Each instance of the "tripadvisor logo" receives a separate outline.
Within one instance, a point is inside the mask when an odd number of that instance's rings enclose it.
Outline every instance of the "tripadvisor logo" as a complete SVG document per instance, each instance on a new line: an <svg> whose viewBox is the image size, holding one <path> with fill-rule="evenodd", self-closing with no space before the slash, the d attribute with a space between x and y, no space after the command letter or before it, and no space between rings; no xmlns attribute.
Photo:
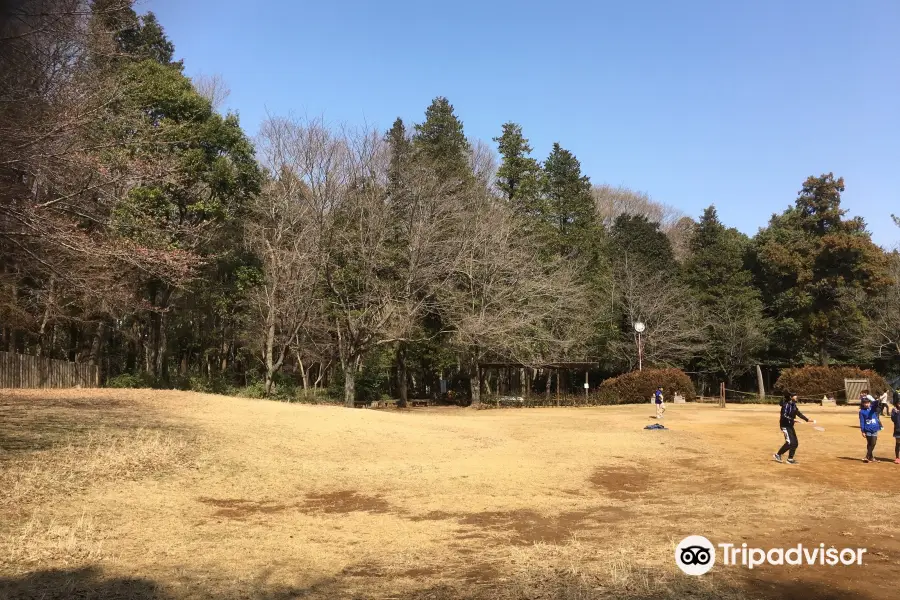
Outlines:
<svg viewBox="0 0 900 600"><path fill-rule="evenodd" d="M716 559L715 550L713 545L706 537L693 535L683 539L678 545L675 550L675 560L678 567L686 574L696 576L702 575L708 572L715 565Z"/></svg>
<svg viewBox="0 0 900 600"><path fill-rule="evenodd" d="M804 565L837 566L863 565L863 555L868 551L864 548L847 548L839 549L833 547L826 548L824 543L814 546L799 545L789 548L772 548L767 550L750 547L745 543L738 546L728 543L721 543L716 546L721 550L722 565L731 566L741 566L750 569L764 565L781 566L785 565L800 566ZM690 536L680 541L675 550L675 564L687 575L698 576L709 572L716 563L716 547L704 536Z"/></svg>

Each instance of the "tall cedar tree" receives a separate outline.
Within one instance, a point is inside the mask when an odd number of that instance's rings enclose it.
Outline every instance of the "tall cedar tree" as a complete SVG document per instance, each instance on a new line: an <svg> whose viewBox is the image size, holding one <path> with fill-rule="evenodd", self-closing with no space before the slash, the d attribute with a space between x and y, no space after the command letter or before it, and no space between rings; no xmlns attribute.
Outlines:
<svg viewBox="0 0 900 600"><path fill-rule="evenodd" d="M752 285L752 274L745 266L746 251L750 240L743 234L733 228L726 228L719 219L715 205L705 209L689 240L689 257L685 264L684 279L696 293L698 300L704 304L710 305L722 298L734 298L745 295L757 295Z"/></svg>
<svg viewBox="0 0 900 600"><path fill-rule="evenodd" d="M524 137L521 126L515 123L509 122L503 125L501 136L492 139L497 143L502 162L497 173L497 186L516 214L529 219L533 219L540 216L537 204L539 198L542 172L539 162L530 156L532 149L527 138Z"/></svg>
<svg viewBox="0 0 900 600"><path fill-rule="evenodd" d="M846 211L841 208L841 194L844 190L844 180L829 173L806 180L793 206L780 215L773 215L768 227L756 235L753 259L753 270L769 313L776 321L776 347L780 349L782 360L812 362L827 365L833 360L857 360L861 357L853 352L860 347L866 323L861 308L861 299L877 294L887 283L886 260L883 252L872 241L862 218L844 219Z"/></svg>
<svg viewBox="0 0 900 600"><path fill-rule="evenodd" d="M689 240L689 256L684 266L683 278L693 291L700 309L704 311L705 345L701 366L723 373L730 386L734 378L748 371L760 352L766 348L767 321L763 315L763 307L759 292L752 284L752 273L746 268L745 259L750 240L734 228L726 228L719 219L715 207L711 206L704 211Z"/></svg>
<svg viewBox="0 0 900 600"><path fill-rule="evenodd" d="M678 267L670 240L660 229L659 223L651 221L643 215L620 214L615 220L612 227L610 239L611 261L622 264L626 261L631 264L654 273L661 272L669 274L674 277L678 275Z"/></svg>
<svg viewBox="0 0 900 600"><path fill-rule="evenodd" d="M392 215L392 243L395 247L395 256L399 269L403 270L406 265L398 264L408 262L405 247L408 241L411 204L407 187L413 156L412 143L402 119L398 117L386 135L386 139L390 154L390 161L388 169L388 194ZM408 404L407 367L409 345L408 341L398 341L395 358L396 384L400 408L406 408Z"/></svg>
<svg viewBox="0 0 900 600"><path fill-rule="evenodd" d="M219 269L235 267L241 220L250 197L259 191L261 176L251 144L244 134L235 115L223 117L213 111L209 101L199 95L181 69L181 64L171 62L173 47L153 16L136 17L129 6L120 12L96 11L95 21L115 40L115 60L108 64L121 83L122 100L112 108L109 118L98 121L99 134L113 138L118 144L100 157L112 169L128 168L136 164L152 169L132 187L112 212L112 225L121 235L148 247L173 248L199 256L203 265L197 287L179 288L151 276L142 282L147 305L153 307L143 319L150 348L145 369L165 382L169 358L168 322L177 302L195 306L194 294L207 295L211 287L205 279L216 280ZM236 278L225 278L229 287L236 284ZM111 25L121 28L111 31L105 29Z"/></svg>
<svg viewBox="0 0 900 600"><path fill-rule="evenodd" d="M442 180L464 182L471 180L472 174L469 165L470 146L464 134L463 125L454 112L454 108L445 97L436 97L426 111L425 123L415 125L414 146L420 157L425 158Z"/></svg>
<svg viewBox="0 0 900 600"><path fill-rule="evenodd" d="M572 153L555 143L551 152L544 164L543 195L543 205L539 208L544 214L545 220L552 230L549 248L555 255L567 258L578 258L584 260L589 258L593 241L598 232L595 204L592 196L590 179L582 174L580 163Z"/></svg>

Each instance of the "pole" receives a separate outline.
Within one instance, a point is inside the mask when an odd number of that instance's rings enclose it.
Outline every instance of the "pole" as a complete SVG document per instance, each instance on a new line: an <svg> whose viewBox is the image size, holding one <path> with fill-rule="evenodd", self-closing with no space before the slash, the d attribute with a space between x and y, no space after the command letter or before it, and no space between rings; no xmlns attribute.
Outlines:
<svg viewBox="0 0 900 600"><path fill-rule="evenodd" d="M585 374L585 384L584 388L585 394L585 403L587 406L589 399L589 394L588 396L589 386L589 371L586 367Z"/></svg>
<svg viewBox="0 0 900 600"><path fill-rule="evenodd" d="M642 371L642 337L640 332L638 332L638 341L639 363L639 371Z"/></svg>
<svg viewBox="0 0 900 600"><path fill-rule="evenodd" d="M719 406L723 408L725 408L726 404L725 397L725 384L723 381L720 385L720 402Z"/></svg>

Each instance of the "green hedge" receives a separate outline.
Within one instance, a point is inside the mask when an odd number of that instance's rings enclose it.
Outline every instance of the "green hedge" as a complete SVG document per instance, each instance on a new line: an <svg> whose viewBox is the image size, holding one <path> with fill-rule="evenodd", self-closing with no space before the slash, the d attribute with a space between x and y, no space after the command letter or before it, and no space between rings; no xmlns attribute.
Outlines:
<svg viewBox="0 0 900 600"><path fill-rule="evenodd" d="M819 399L827 393L835 393L836 399L844 399L844 379L869 379L870 391L873 395L878 396L888 389L887 383L880 375L873 371L860 369L853 367L835 367L807 366L805 367L784 369L775 384L774 391L781 393L797 393L801 398L814 399Z"/></svg>
<svg viewBox="0 0 900 600"><path fill-rule="evenodd" d="M640 371L636 371L603 381L598 390L601 404L647 403L659 385L663 387L666 401L671 401L675 394L679 393L688 401L696 400L696 392L693 384L689 377L682 371L678 369L647 369Z"/></svg>

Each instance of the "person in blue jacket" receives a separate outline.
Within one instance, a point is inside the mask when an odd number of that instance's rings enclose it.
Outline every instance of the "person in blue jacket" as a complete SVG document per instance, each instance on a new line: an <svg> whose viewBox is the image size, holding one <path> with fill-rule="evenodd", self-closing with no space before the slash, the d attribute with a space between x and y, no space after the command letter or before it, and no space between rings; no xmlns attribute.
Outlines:
<svg viewBox="0 0 900 600"><path fill-rule="evenodd" d="M900 397L895 397L893 404L893 408L890 416L894 426L893 436L895 439L895 463L900 465Z"/></svg>
<svg viewBox="0 0 900 600"><path fill-rule="evenodd" d="M786 393L784 398L780 403L781 408L780 413L779 426L785 438L785 442L781 448L773 455L775 461L781 463L783 453L788 452L787 464L796 464L794 457L799 444L794 427L795 422L797 418L810 423L809 418L802 414L797 406L798 395L794 393ZM812 423L817 422L813 419Z"/></svg>
<svg viewBox="0 0 900 600"><path fill-rule="evenodd" d="M663 391L663 387L659 386L654 394L654 398L656 406L656 419L662 419L666 410L664 403Z"/></svg>
<svg viewBox="0 0 900 600"><path fill-rule="evenodd" d="M877 443L877 437L882 428L879 416L880 410L880 401L876 400L870 395L868 390L863 390L861 394L859 415L860 423L860 428L863 436L867 441L867 451L863 462L868 463L874 461L874 449Z"/></svg>

